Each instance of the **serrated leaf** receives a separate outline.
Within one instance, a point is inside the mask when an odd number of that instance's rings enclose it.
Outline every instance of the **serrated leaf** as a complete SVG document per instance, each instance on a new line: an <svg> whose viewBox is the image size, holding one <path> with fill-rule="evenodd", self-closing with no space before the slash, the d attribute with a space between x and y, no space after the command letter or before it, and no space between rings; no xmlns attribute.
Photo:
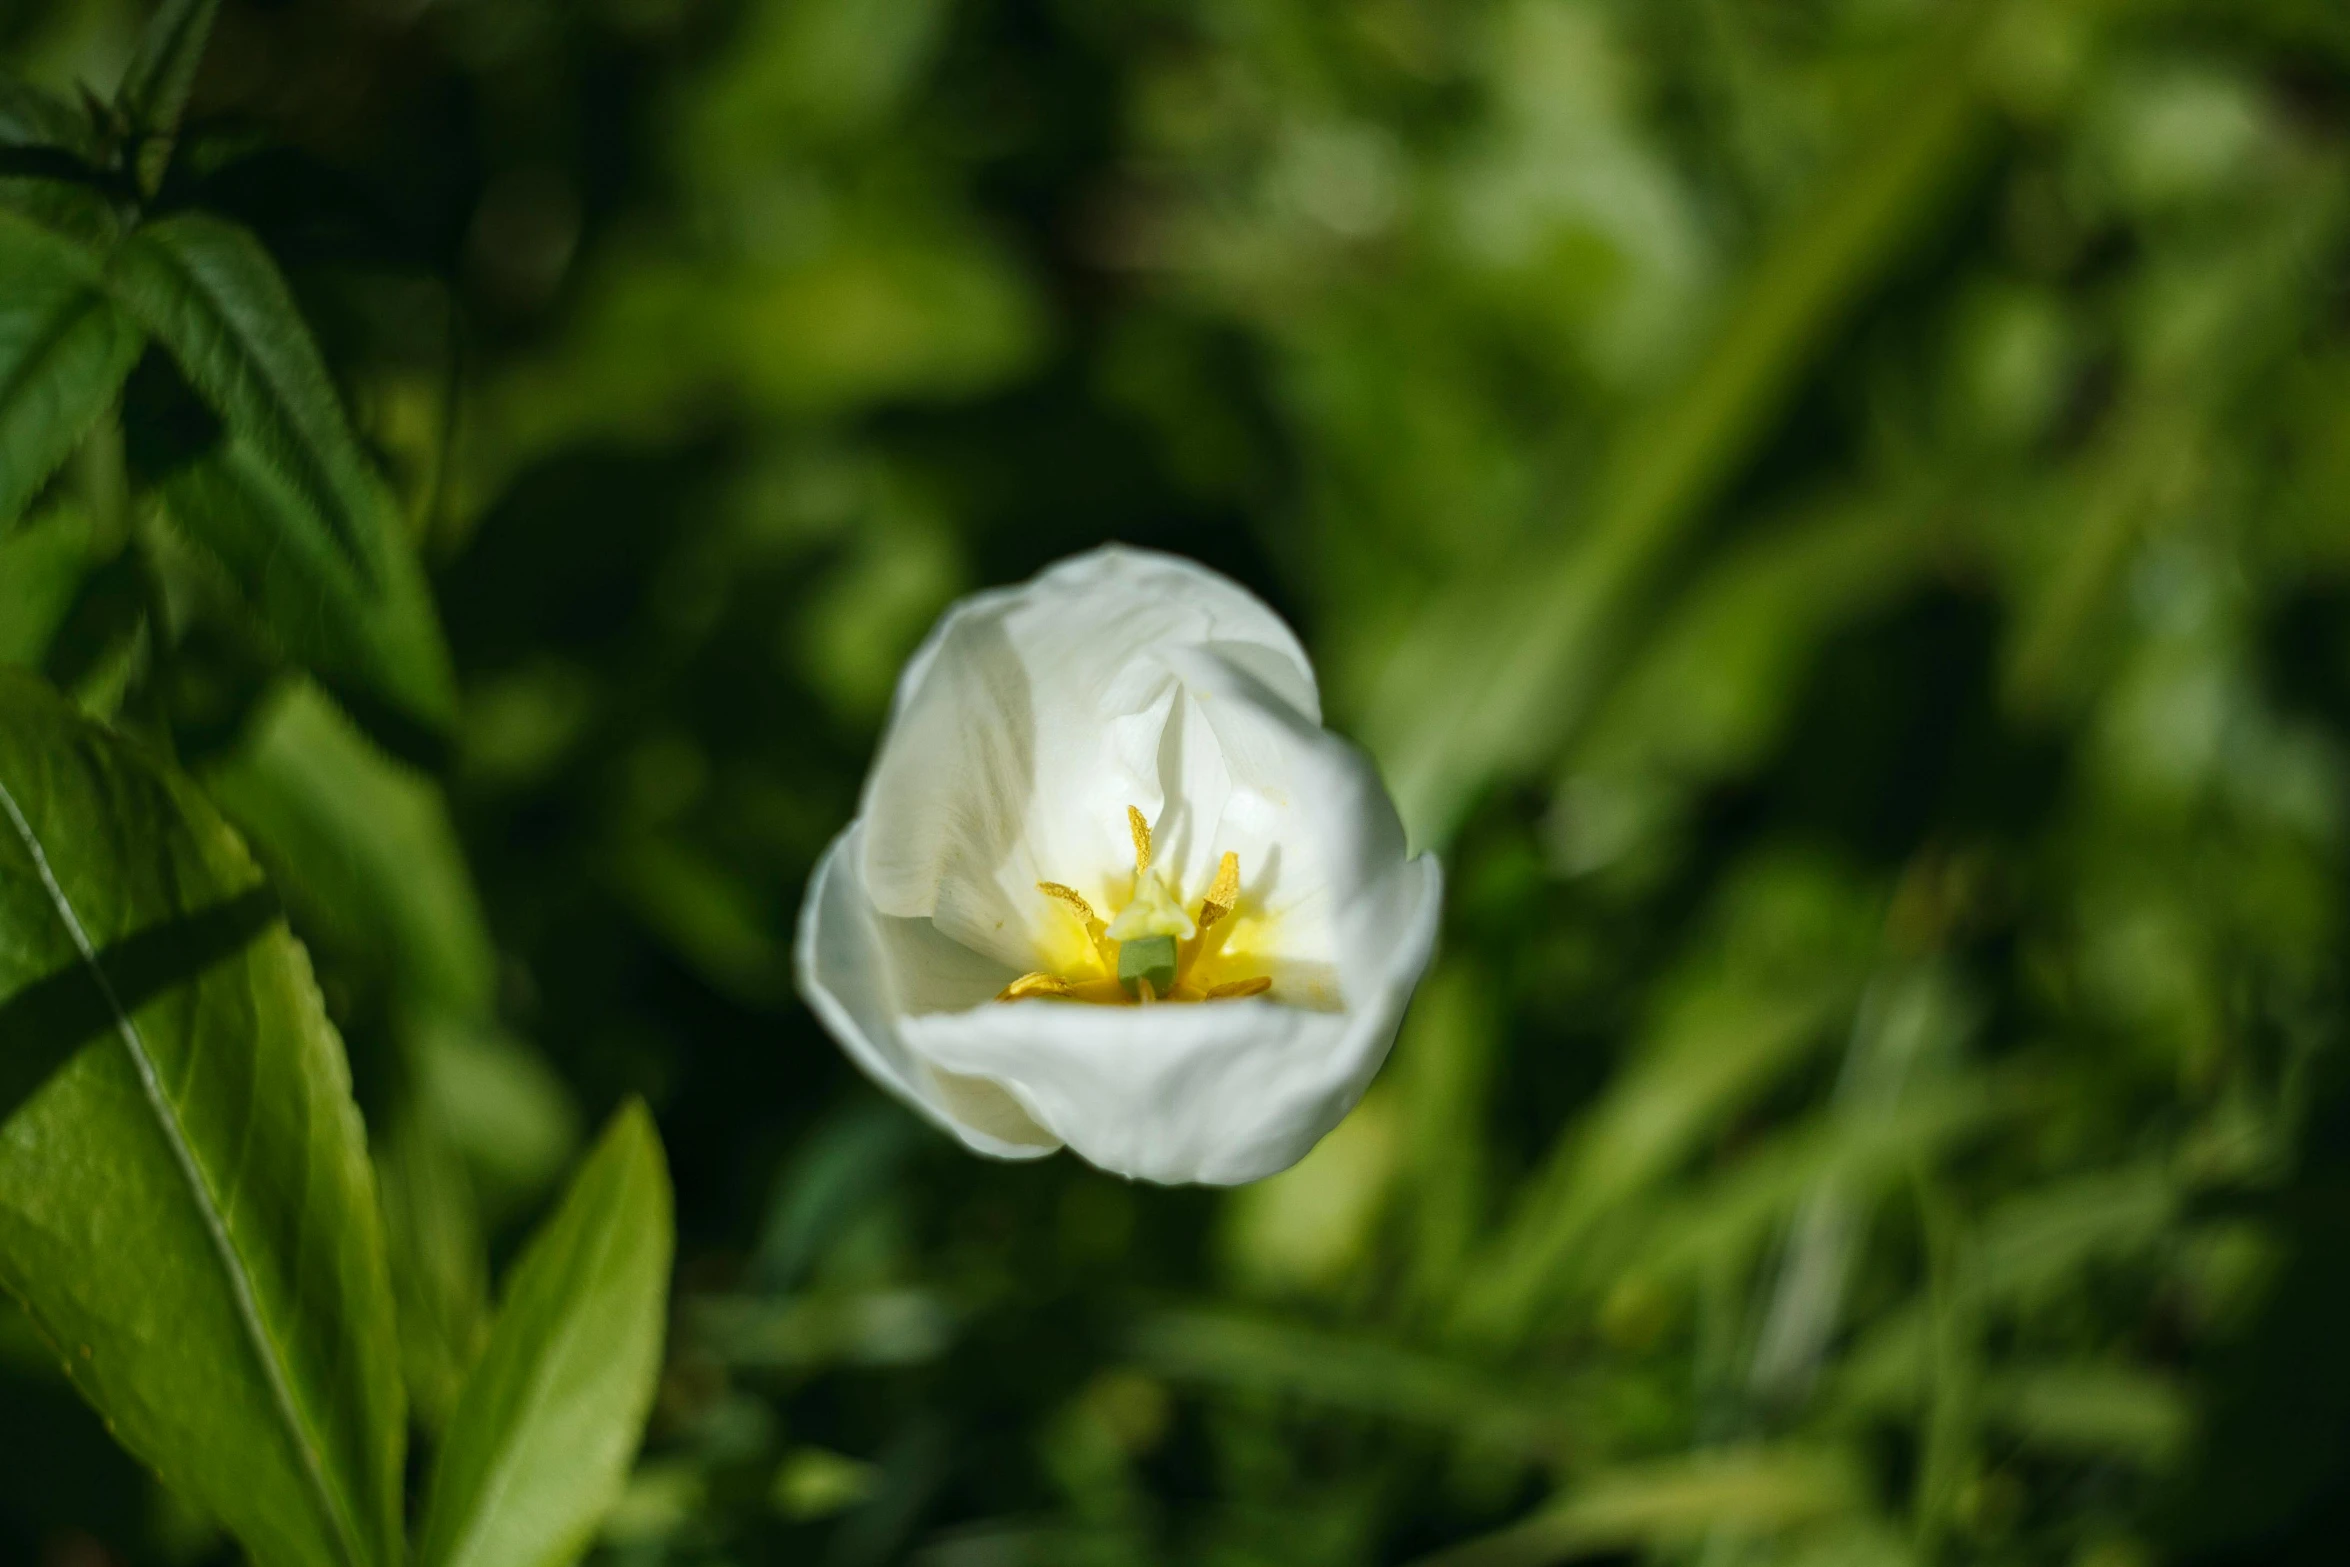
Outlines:
<svg viewBox="0 0 2350 1567"><path fill-rule="evenodd" d="M353 572L370 581L381 566L388 500L345 423L334 388L281 274L254 236L230 222L190 212L147 225L125 244L112 264L118 288L233 432L250 439L313 508Z"/></svg>
<svg viewBox="0 0 2350 1567"><path fill-rule="evenodd" d="M88 117L74 105L18 78L0 74L0 148L36 149L45 148L64 152L83 162L95 155L96 139Z"/></svg>
<svg viewBox="0 0 2350 1567"><path fill-rule="evenodd" d="M0 672L0 1233L0 1280L24 1302L75 1382L126 1444L182 1494L231 1528L260 1567L397 1567L404 1412L379 1219L346 1063L300 947L286 931L244 846L190 785L26 675Z"/></svg>
<svg viewBox="0 0 2350 1567"><path fill-rule="evenodd" d="M137 174L142 191L151 194L159 187L218 8L220 0L165 0L145 29L116 92L116 107L137 140Z"/></svg>
<svg viewBox="0 0 2350 1567"><path fill-rule="evenodd" d="M58 258L57 247L28 237L14 225L0 228L0 532L8 528L117 395L141 348L141 333L99 286L88 280L85 269Z"/></svg>
<svg viewBox="0 0 2350 1567"><path fill-rule="evenodd" d="M103 176L72 152L45 145L0 146L0 228L8 231L12 243L57 247L50 259L94 284L103 281L104 258L121 233L121 219Z"/></svg>
<svg viewBox="0 0 2350 1567"><path fill-rule="evenodd" d="M463 1392L439 1456L417 1558L420 1567L561 1567L581 1556L619 1491L639 1440L659 1369L672 1231L669 1182L656 1133L641 1104L621 1110L516 1268L491 1339Z"/></svg>
<svg viewBox="0 0 2350 1567"><path fill-rule="evenodd" d="M321 358L274 263L250 233L218 218L188 212L147 225L118 248L107 273L118 298L172 357L226 426L221 450L172 508L182 526L217 555L291 653L333 683L366 691L435 731L446 729L454 710L454 680L426 584L391 495L352 434Z"/></svg>
<svg viewBox="0 0 2350 1567"><path fill-rule="evenodd" d="M158 486L166 518L188 541L217 564L267 635L290 658L310 671L393 749L413 756L422 747L407 743L415 731L438 735L453 704L445 654L428 609L414 615L386 612L341 569L317 530L315 516L275 467L246 440L232 437Z"/></svg>

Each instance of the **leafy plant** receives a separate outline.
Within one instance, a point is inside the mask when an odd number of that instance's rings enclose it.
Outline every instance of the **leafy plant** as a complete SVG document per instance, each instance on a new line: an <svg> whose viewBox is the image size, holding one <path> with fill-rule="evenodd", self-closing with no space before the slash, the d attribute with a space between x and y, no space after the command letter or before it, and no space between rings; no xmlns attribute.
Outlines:
<svg viewBox="0 0 2350 1567"><path fill-rule="evenodd" d="M448 658L398 504L352 435L325 368L277 268L251 233L213 214L175 209L167 198L181 118L219 0L173 0L154 17L111 103L63 104L20 82L8 85L0 118L0 268L10 280L0 351L0 526L14 526L60 464L120 407L132 368L150 344L177 370L145 395L169 403L191 389L204 410L188 440L164 445L134 477L160 497L159 520L193 547L287 655L337 690L428 737L451 722L454 698ZM169 416L142 400L131 421L142 429Z"/></svg>
<svg viewBox="0 0 2350 1567"><path fill-rule="evenodd" d="M438 1562L589 1552L612 1567L1640 1562L2128 1567L2332 1563L2345 1527L2345 822L2350 789L2350 21L2327 0L1223 0L1105 8L913 0L277 5L169 6L142 47L143 0L25 0L0 20L0 53L52 87L135 65L119 94L0 91L0 657L17 669L0 765L120 1000L158 1060L200 1037L183 1098L197 1170L219 1168L241 1081L273 1089L251 1149L279 1178L222 1190L323 1480L311 1482L106 1006L11 825L0 819L0 1001L1 1214L40 1204L54 1261L0 1270L41 1316L0 1313L0 1554L196 1567L351 1533ZM1450 887L1438 962L1369 1098L1295 1171L1227 1196L963 1158L864 1090L791 995L788 942L810 863L847 818L901 664L945 602L1113 537L1197 556L1276 603L1313 649L1333 727L1367 741ZM211 1357L164 1363L143 1290L72 1203L133 1174ZM51 1104L126 1141L86 1177L15 1180ZM655 1107L677 1168L676 1314L660 1339L663 1186L636 1113L591 1123L637 1094ZM199 1413L121 1391L203 1376L234 1393ZM346 1311L281 1279L353 1255ZM161 1483L134 1472L57 1368L67 1368Z"/></svg>
<svg viewBox="0 0 2350 1567"><path fill-rule="evenodd" d="M0 517L24 655L42 655L82 574L143 577L120 649L74 702L28 672L0 674L0 1232L0 1280L108 1428L188 1505L230 1531L262 1567L395 1567L409 1559L403 1341L420 1337L414 1224L387 1228L343 1043L263 871L202 788L149 746L172 742L168 716L137 740L103 722L127 688L157 679L195 593L224 583L246 629L411 744L431 741L455 713L448 658L400 508L354 436L287 286L250 232L172 201L177 137L217 0L170 0L151 22L112 101L67 105L18 82L0 83ZM642 1430L659 1366L670 1254L670 1201L659 1143L641 1107L625 1108L521 1262L484 1338L434 1365L433 1409L448 1418L420 1548L425 1562L570 1562L584 1551ZM361 808L397 809L429 852L440 817L437 791L381 756L299 679L287 695L309 728L217 780L266 824L301 819L276 802L327 774L373 785ZM438 1028L478 1023L489 1002L464 940L425 893L430 954L405 972ZM161 397L201 408L196 436L155 463L125 463ZM470 891L459 865L437 895L461 908ZM100 534L130 555L97 560Z"/></svg>

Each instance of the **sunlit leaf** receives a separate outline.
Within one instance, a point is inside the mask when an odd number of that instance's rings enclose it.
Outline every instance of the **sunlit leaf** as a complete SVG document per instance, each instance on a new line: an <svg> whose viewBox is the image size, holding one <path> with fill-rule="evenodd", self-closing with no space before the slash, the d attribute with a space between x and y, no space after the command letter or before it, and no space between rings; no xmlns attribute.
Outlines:
<svg viewBox="0 0 2350 1567"><path fill-rule="evenodd" d="M342 1048L322 1009L305 954L286 932L244 847L191 787L24 675L0 674L0 1011L0 1118L0 1277L27 1305L76 1383L132 1450L235 1533L263 1567L397 1567L403 1418L379 1219Z"/></svg>
<svg viewBox="0 0 2350 1567"><path fill-rule="evenodd" d="M438 1458L417 1557L420 1567L560 1567L584 1553L597 1526L619 1495L648 1410L660 1361L671 1249L670 1190L661 1151L648 1113L633 1104L619 1114L584 1164L559 1209L536 1236L516 1267L488 1345L465 1387Z"/></svg>
<svg viewBox="0 0 2350 1567"><path fill-rule="evenodd" d="M1421 1559L1415 1567L1528 1567L1639 1548L1724 1540L1765 1538L1824 1521L1865 1515L1865 1493L1855 1466L1834 1452L1796 1448L1733 1449L1596 1473L1578 1482L1559 1502L1508 1530Z"/></svg>

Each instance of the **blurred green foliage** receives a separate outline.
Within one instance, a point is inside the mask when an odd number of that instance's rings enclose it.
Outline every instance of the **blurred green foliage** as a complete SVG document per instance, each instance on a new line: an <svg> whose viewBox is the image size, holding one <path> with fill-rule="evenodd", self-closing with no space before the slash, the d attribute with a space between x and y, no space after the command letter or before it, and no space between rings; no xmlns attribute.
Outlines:
<svg viewBox="0 0 2350 1567"><path fill-rule="evenodd" d="M141 593L105 460L70 463L0 550L0 651L175 750L246 832L297 920L353 1054L393 1245L402 1357L426 1454L488 1335L488 1297L591 1125L632 1092L652 1102L677 1178L680 1266L654 1436L598 1551L618 1564L1669 1563L2333 1562L2350 1518L2350 1109L2341 1072L2350 665L2350 13L2332 0L577 0L234 0L195 81L178 200L251 224L284 268L428 558L462 693L456 742L422 756L295 682L228 604ZM898 663L949 598L1111 536L1188 552L1263 591L1316 649L1336 723L1369 741L1453 883L1442 956L1372 1097L1295 1172L1233 1194L1131 1187L1076 1165L976 1163L878 1099L791 998L786 951L805 870L848 814ZM0 1332L0 1556L56 1564L225 1561L207 1521L146 1486L13 1323ZM5 61L59 91L116 80L144 14L132 0L19 0L0 19Z"/></svg>

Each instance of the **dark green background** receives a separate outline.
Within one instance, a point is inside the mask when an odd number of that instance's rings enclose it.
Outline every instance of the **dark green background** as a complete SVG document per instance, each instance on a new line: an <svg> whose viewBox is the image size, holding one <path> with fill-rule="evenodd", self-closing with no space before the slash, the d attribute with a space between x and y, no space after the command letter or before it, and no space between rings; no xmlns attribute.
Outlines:
<svg viewBox="0 0 2350 1567"><path fill-rule="evenodd" d="M652 1102L676 1177L681 1238L669 1362L645 1458L599 1557L617 1563L1398 1563L1560 1509L1465 1561L2157 1563L2336 1561L2350 1426L2350 1200L2342 971L2350 665L2350 13L2326 0L1650 0L1038 0L239 0L226 8L198 85L180 201L242 217L278 255L420 533L466 692L458 743L418 760L444 787L496 955L443 1057L430 927L471 917L425 860L311 840L254 755L279 673L235 628L196 617L126 710L214 786L275 864L349 1042L393 1203L425 1449L483 1279L543 1209L578 1134L632 1092ZM788 941L808 865L849 815L897 665L945 602L1109 538L1185 552L1262 592L1316 650L1333 720L1402 773L1437 754L1463 776L1402 793L1451 876L1441 957L1366 1107L1297 1172L1239 1194L1129 1186L1076 1164L979 1162L880 1100L791 996ZM0 1374L0 1558L61 1566L230 1560L205 1524L153 1493L15 1327ZM136 596L100 545L67 563L56 626L4 579L6 654L101 702ZM13 0L0 56L48 86L110 85L142 15L123 0ZM1525 666L1541 617L1590 601L1598 629ZM172 434L135 377L126 438L134 469ZM1453 709L1499 703L1498 742L1433 744Z"/></svg>

